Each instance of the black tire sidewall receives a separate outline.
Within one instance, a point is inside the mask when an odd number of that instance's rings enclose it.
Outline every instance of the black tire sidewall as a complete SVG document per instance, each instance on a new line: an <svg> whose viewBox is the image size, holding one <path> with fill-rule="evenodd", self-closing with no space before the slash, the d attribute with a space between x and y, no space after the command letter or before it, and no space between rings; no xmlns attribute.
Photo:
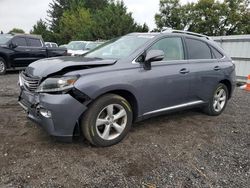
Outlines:
<svg viewBox="0 0 250 188"><path fill-rule="evenodd" d="M6 63L4 59L0 57L0 61L2 61L4 63L5 69L3 72L0 72L0 75L4 75L6 72L7 67Z"/></svg>
<svg viewBox="0 0 250 188"><path fill-rule="evenodd" d="M123 98L117 95L114 95L110 94L112 95L107 95L100 98L95 101L90 107L86 115L87 116L83 116L83 121L81 124L83 132L83 133L88 140L93 144L97 146L104 146L102 147L114 145L119 142L126 136L129 131L131 127L132 121L132 109L129 103ZM105 140L100 137L97 132L96 125L96 120L101 110L111 104L118 104L122 106L126 110L127 116L127 123L125 128L123 132L116 138L112 140Z"/></svg>

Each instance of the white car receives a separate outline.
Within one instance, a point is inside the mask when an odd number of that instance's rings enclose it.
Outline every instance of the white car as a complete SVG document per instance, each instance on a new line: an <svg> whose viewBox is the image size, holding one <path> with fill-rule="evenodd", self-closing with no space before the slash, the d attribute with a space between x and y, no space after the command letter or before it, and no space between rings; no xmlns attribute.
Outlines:
<svg viewBox="0 0 250 188"><path fill-rule="evenodd" d="M86 44L87 46L87 41L72 41L67 45L68 53L69 55L74 56L83 55L85 52L86 54L85 50Z"/></svg>
<svg viewBox="0 0 250 188"><path fill-rule="evenodd" d="M82 55L86 53L95 48L103 43L104 42L100 42L84 41L72 41L67 45L68 53L69 55L74 56Z"/></svg>
<svg viewBox="0 0 250 188"><path fill-rule="evenodd" d="M104 43L105 42L88 42L85 47L85 53L86 53L96 48L100 45Z"/></svg>
<svg viewBox="0 0 250 188"><path fill-rule="evenodd" d="M53 42L45 42L45 46L49 48L57 48L58 46L58 44Z"/></svg>

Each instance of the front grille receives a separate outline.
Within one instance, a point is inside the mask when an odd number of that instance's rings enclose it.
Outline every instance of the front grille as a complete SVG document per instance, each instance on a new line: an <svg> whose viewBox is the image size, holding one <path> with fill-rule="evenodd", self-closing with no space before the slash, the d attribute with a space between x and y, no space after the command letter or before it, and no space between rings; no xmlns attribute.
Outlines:
<svg viewBox="0 0 250 188"><path fill-rule="evenodd" d="M21 80L23 83L24 87L30 91L34 92L38 87L40 83L40 78L35 77L31 77L27 75L23 72L21 74Z"/></svg>

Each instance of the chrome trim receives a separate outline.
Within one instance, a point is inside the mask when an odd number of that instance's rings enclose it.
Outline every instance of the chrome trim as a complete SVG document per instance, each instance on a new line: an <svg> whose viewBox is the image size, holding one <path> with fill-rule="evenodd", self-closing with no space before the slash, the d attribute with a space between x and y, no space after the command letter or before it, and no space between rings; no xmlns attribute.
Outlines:
<svg viewBox="0 0 250 188"><path fill-rule="evenodd" d="M21 86L22 85L26 87L25 88L32 92L33 92L37 89L40 84L40 78L36 77L30 77L24 74L24 72L21 72L20 75L19 79L20 78L19 82Z"/></svg>
<svg viewBox="0 0 250 188"><path fill-rule="evenodd" d="M176 109L190 106L198 104L201 104L205 102L201 100L197 100L199 101L195 101L182 104L168 107L152 111L144 113L143 115L148 115L156 113L165 111L172 110Z"/></svg>
<svg viewBox="0 0 250 188"><path fill-rule="evenodd" d="M23 104L20 102L17 103L23 108L25 112L28 112L28 107L27 107Z"/></svg>

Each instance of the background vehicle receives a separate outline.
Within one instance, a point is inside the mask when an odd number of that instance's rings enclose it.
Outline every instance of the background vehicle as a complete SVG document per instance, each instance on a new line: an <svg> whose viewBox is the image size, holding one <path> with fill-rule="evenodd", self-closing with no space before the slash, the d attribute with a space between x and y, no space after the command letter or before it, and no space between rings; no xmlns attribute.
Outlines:
<svg viewBox="0 0 250 188"><path fill-rule="evenodd" d="M31 63L37 60L50 57L62 56L67 54L67 49L63 48L47 48L44 43L43 39L40 36L23 34L0 34L0 74L5 74L6 70L9 69L24 67L28 66Z"/></svg>
<svg viewBox="0 0 250 188"><path fill-rule="evenodd" d="M63 45L58 46L61 48L67 48L67 44L63 44Z"/></svg>
<svg viewBox="0 0 250 188"><path fill-rule="evenodd" d="M68 54L72 56L76 56L85 54L91 50L92 50L100 45L104 43L105 42L98 42L100 41L95 42L91 41L74 41L70 42L67 46L68 52Z"/></svg>
<svg viewBox="0 0 250 188"><path fill-rule="evenodd" d="M81 55L85 53L85 47L87 43L87 41L71 41L67 46L68 51L68 55L74 56Z"/></svg>
<svg viewBox="0 0 250 188"><path fill-rule="evenodd" d="M58 44L53 42L45 42L45 46L48 48L57 48L58 46Z"/></svg>
<svg viewBox="0 0 250 188"><path fill-rule="evenodd" d="M125 137L134 121L138 121L165 113L189 108L200 107L209 115L215 116L221 114L225 108L228 100L232 95L235 84L235 67L231 59L216 44L206 36L188 32L172 30L160 33L135 33L111 40L85 55L78 57L64 57L37 61L27 67L25 71L20 74L20 81L21 93L19 99L20 104L28 113L28 117L39 123L52 135L66 139L71 139L76 130L82 131L88 141L97 146L109 146L117 143Z"/></svg>
<svg viewBox="0 0 250 188"><path fill-rule="evenodd" d="M84 54L94 49L104 43L105 42L88 42L85 47Z"/></svg>

